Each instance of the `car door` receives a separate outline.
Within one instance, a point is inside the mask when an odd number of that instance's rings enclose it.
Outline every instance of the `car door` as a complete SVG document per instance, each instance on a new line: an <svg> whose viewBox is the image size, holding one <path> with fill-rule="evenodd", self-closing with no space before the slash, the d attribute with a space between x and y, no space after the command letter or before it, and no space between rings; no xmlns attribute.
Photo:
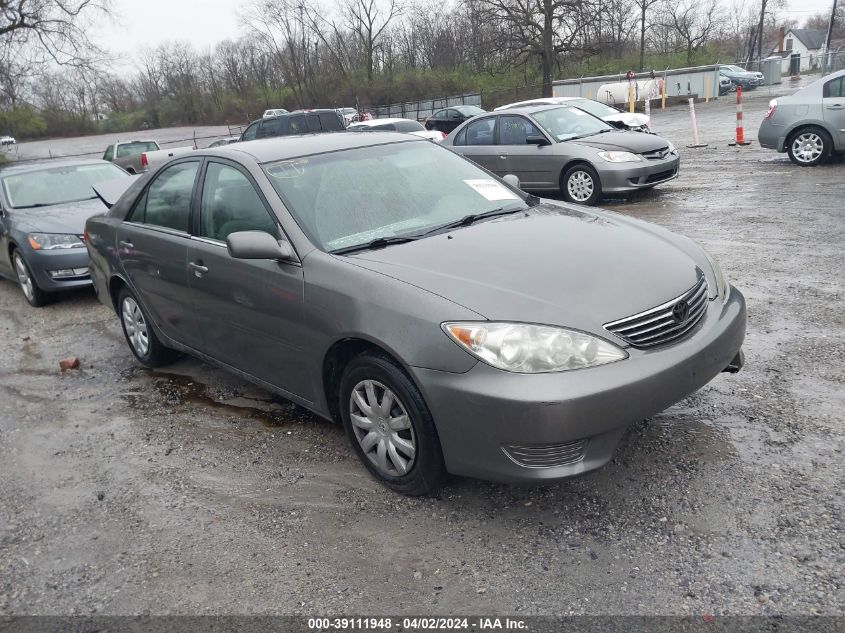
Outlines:
<svg viewBox="0 0 845 633"><path fill-rule="evenodd" d="M467 125L465 137L461 134L465 144L459 149L460 153L490 171L499 175L505 175L507 154L496 143L496 116L490 116L474 120Z"/></svg>
<svg viewBox="0 0 845 633"><path fill-rule="evenodd" d="M149 315L164 335L190 347L199 348L200 338L190 302L186 300L188 289L187 254L190 241L190 227L196 177L199 171L200 159L192 159L171 163L159 172L136 202L126 219L116 230L117 251L120 264Z"/></svg>
<svg viewBox="0 0 845 633"><path fill-rule="evenodd" d="M526 117L519 115L501 115L498 122L498 133L500 156L506 155L504 173L514 174L519 178L521 186L529 188L557 187L553 174L555 165L554 157L550 151L550 142L545 145L534 143L528 143L528 139L544 138L548 140L545 134Z"/></svg>
<svg viewBox="0 0 845 633"><path fill-rule="evenodd" d="M235 259L229 256L225 239L233 232L249 230L265 231L279 238L282 233L266 201L245 169L235 163L216 159L207 161L203 180L199 215L189 247L188 256L190 295L202 339L203 352L240 370L310 401L314 398L309 377L300 369L306 365L302 342L305 337L303 330L304 277L302 267L297 263L262 260Z"/></svg>
<svg viewBox="0 0 845 633"><path fill-rule="evenodd" d="M1 196L0 198L0 274L8 276L13 274L13 270L11 261L9 257L9 236L11 228L10 225L10 218L6 210L5 204Z"/></svg>
<svg viewBox="0 0 845 633"><path fill-rule="evenodd" d="M442 131L447 132L443 124L443 119L445 118L445 114L446 110L437 110L426 122L426 128L428 129Z"/></svg>
<svg viewBox="0 0 845 633"><path fill-rule="evenodd" d="M841 76L825 83L823 87L823 103L824 119L837 134L838 138L834 138L834 143L837 149L845 148L845 76Z"/></svg>

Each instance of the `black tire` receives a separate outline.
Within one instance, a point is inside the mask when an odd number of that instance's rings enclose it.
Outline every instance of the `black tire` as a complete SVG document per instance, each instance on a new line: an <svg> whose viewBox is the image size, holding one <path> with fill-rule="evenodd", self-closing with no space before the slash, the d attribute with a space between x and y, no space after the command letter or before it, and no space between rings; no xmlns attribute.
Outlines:
<svg viewBox="0 0 845 633"><path fill-rule="evenodd" d="M830 158L833 147L833 143L828 133L820 127L804 127L793 132L788 139L786 145L789 158L794 164L805 167L817 166L824 163ZM806 138L805 148L802 152L801 143ZM817 153L808 149L812 147L819 148Z"/></svg>
<svg viewBox="0 0 845 633"><path fill-rule="evenodd" d="M387 355L376 353L364 353L354 358L345 369L341 380L339 392L339 408L347 435L354 450L365 467L386 486L395 491L409 496L434 495L446 481L447 474L438 436L431 414L420 392L407 374ZM400 475L384 472L366 453L356 433L355 427L363 434L370 433L352 425L352 390L369 380L392 391L396 398L395 411L403 410L410 422L410 428L406 433L415 449L412 463L406 473ZM373 449L380 450L377 445L373 444ZM389 434L393 429L385 429ZM387 459L394 459L388 455Z"/></svg>
<svg viewBox="0 0 845 633"><path fill-rule="evenodd" d="M159 367L172 363L178 356L178 352L164 346L159 340L144 309L130 290L125 286L119 291L117 307L124 335L131 351L138 361L145 366L151 368ZM138 318L143 318L143 325L146 330L146 347L140 344L137 339L130 332L131 326L130 319L123 311L127 310L134 312L137 307Z"/></svg>
<svg viewBox="0 0 845 633"><path fill-rule="evenodd" d="M42 307L48 304L51 299L51 295L44 291L39 287L30 267L22 253L16 248L11 251L11 259L15 275L22 293L29 304L34 307ZM27 281L22 280L25 275Z"/></svg>
<svg viewBox="0 0 845 633"><path fill-rule="evenodd" d="M587 163L578 163L571 166L562 174L560 182L560 190L565 200L573 203L591 206L596 204L602 196L602 188L601 181L595 169ZM570 181L577 178L583 185L583 187L591 186L591 193L585 198L587 191L573 182L572 193L570 191ZM587 185L586 177L591 180L591 185ZM579 196L578 191L584 192Z"/></svg>

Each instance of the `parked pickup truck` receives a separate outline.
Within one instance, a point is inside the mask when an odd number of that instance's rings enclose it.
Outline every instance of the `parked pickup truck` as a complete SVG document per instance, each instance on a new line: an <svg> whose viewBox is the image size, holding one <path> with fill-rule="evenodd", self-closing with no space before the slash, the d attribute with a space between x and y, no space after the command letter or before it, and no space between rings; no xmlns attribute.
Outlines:
<svg viewBox="0 0 845 633"><path fill-rule="evenodd" d="M179 156L186 154L195 150L195 146L184 146L182 147L161 149L154 151L148 151L141 154L140 160L144 170L153 170L172 159Z"/></svg>
<svg viewBox="0 0 845 633"><path fill-rule="evenodd" d="M131 140L133 141L120 142L114 143L108 146L103 156L103 160L112 162L121 167L131 174L139 174L146 170L141 161L141 155L145 152L160 150L158 143L153 140Z"/></svg>

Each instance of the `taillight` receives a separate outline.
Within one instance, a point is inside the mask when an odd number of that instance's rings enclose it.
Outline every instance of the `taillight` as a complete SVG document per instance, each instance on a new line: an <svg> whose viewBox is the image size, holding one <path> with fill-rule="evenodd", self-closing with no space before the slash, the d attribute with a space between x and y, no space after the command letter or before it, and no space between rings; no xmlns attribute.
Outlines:
<svg viewBox="0 0 845 633"><path fill-rule="evenodd" d="M83 241L87 243L89 240L89 236L87 228L87 226L84 230L83 235L82 237Z"/></svg>
<svg viewBox="0 0 845 633"><path fill-rule="evenodd" d="M441 131L440 133L441 135L441 140L445 139L447 135L445 133Z"/></svg>
<svg viewBox="0 0 845 633"><path fill-rule="evenodd" d="M768 109L763 119L767 119L772 117L775 113L777 106L777 102L776 100L772 100L769 104Z"/></svg>
<svg viewBox="0 0 845 633"><path fill-rule="evenodd" d="M140 159L142 167L148 167L148 162L147 158L146 153L142 153Z"/></svg>

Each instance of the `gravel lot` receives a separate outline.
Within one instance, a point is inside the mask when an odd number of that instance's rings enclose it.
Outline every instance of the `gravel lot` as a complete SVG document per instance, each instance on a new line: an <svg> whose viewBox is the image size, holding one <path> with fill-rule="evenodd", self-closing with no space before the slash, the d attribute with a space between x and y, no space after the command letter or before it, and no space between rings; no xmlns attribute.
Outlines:
<svg viewBox="0 0 845 633"><path fill-rule="evenodd" d="M451 613L526 614L845 614L845 470L843 466L845 391L845 258L845 167L841 162L805 170L756 145L756 129L769 96L758 90L744 104L751 147L730 149L734 105L728 100L696 106L705 149L684 149L681 178L637 198L607 201L606 206L669 227L700 241L720 260L728 277L747 296L749 317L745 369L735 376L721 375L704 389L655 417L632 426L611 464L597 472L553 486L524 489L455 478L437 499L405 499L382 488L360 467L340 428L204 364L187 358L159 373L139 368L124 342L116 316L83 291L38 311L28 307L14 284L0 280L0 614ZM686 108L655 112L655 129L682 148L691 141ZM43 142L59 153L106 145L100 138ZM73 354L82 360L82 369L60 374L57 360ZM34 154L45 148L23 143L19 151Z"/></svg>

